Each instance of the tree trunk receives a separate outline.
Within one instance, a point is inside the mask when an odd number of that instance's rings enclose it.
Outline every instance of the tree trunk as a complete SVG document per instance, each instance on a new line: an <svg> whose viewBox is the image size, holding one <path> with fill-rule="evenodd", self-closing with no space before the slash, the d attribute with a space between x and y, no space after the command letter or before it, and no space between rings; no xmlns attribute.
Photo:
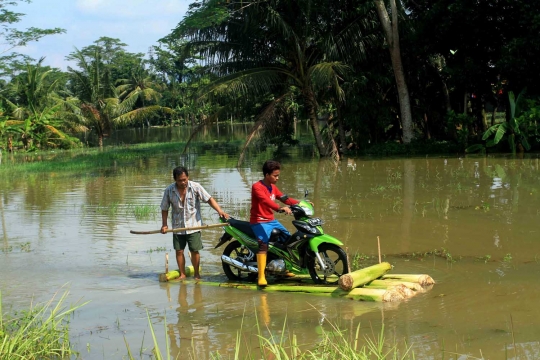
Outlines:
<svg viewBox="0 0 540 360"><path fill-rule="evenodd" d="M340 105L338 105L337 112L338 132L340 140L342 153L346 153L348 149L347 145L345 132L343 124L343 120L341 114L341 109Z"/></svg>
<svg viewBox="0 0 540 360"><path fill-rule="evenodd" d="M403 135L403 142L406 144L410 143L413 138L413 127L411 107L407 84L401 58L399 40L397 8L395 0L390 0L392 16L392 20L390 20L386 7L383 0L374 0L377 13L384 31L389 48L391 59L397 87L400 106L401 119Z"/></svg>
<svg viewBox="0 0 540 360"><path fill-rule="evenodd" d="M103 147L103 135L100 134L98 137L98 144L100 149L104 148Z"/></svg>
<svg viewBox="0 0 540 360"><path fill-rule="evenodd" d="M429 128L428 118L427 113L424 113L424 120L425 136L427 140L431 139L431 136Z"/></svg>
<svg viewBox="0 0 540 360"><path fill-rule="evenodd" d="M307 86L303 91L303 96L311 127L319 153L320 157L327 157L333 155L332 152L335 152L337 156L337 160L339 160L339 155L337 152L337 148L332 136L328 137L329 142L329 146L326 146L323 140L318 123L316 112L317 106L316 102L315 97L312 90Z"/></svg>
<svg viewBox="0 0 540 360"><path fill-rule="evenodd" d="M452 110L451 105L450 97L448 88L446 82L441 75L440 77L442 84L442 88L444 99L446 111L447 113L451 111Z"/></svg>

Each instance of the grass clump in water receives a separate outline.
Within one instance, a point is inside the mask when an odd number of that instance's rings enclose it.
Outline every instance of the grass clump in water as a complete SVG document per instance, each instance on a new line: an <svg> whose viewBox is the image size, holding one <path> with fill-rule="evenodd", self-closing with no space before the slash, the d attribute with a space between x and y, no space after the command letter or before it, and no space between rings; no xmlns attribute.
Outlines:
<svg viewBox="0 0 540 360"><path fill-rule="evenodd" d="M31 306L30 309L10 316L3 314L1 294L0 292L0 359L48 359L65 358L75 353L69 340L69 316L77 309L87 303L66 309L63 305L69 292L66 290L54 306L55 296L43 305Z"/></svg>
<svg viewBox="0 0 540 360"><path fill-rule="evenodd" d="M136 220L146 220L155 219L160 209L157 205L153 204L152 205L148 204L129 204L128 207L128 212L134 216Z"/></svg>

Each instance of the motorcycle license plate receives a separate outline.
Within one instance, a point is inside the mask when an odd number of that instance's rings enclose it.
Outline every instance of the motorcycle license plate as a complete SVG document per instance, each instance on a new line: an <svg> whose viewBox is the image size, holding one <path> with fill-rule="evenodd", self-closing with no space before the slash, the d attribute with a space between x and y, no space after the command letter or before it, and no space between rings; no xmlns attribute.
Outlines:
<svg viewBox="0 0 540 360"><path fill-rule="evenodd" d="M319 218L312 218L306 221L313 226L319 226L323 225L324 221Z"/></svg>

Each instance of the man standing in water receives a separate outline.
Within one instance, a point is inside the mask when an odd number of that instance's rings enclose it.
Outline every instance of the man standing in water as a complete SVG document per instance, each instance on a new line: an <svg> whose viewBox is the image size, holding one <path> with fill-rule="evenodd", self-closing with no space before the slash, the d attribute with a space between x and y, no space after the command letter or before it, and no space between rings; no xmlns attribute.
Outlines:
<svg viewBox="0 0 540 360"><path fill-rule="evenodd" d="M265 277L266 260L270 235L273 229L278 229L287 236L291 236L288 230L278 221L274 219L273 211L282 211L289 215L292 214L291 209L287 206L280 207L274 200L277 199L288 205L294 205L300 201L290 198L282 199L283 195L276 185L280 175L280 163L272 160L267 160L263 165L263 179L253 184L252 189L250 220L252 229L256 236L259 246L259 250L257 254L258 276L258 286L264 286L268 285Z"/></svg>
<svg viewBox="0 0 540 360"><path fill-rule="evenodd" d="M173 228L189 228L202 226L202 220L200 206L201 201L208 203L217 212L220 217L229 218L229 215L224 212L215 200L199 183L189 180L188 175L188 170L182 166L178 166L173 171L174 182L165 189L161 204L162 216L162 222L161 233L166 234L168 227L167 222L169 209L172 205L172 224ZM187 243L191 256L191 261L194 268L194 275L195 279L200 279L199 266L200 268L200 256L199 252L203 247L200 230L187 230L173 234L173 245L176 252L176 257L180 273L180 279L186 279L184 250Z"/></svg>

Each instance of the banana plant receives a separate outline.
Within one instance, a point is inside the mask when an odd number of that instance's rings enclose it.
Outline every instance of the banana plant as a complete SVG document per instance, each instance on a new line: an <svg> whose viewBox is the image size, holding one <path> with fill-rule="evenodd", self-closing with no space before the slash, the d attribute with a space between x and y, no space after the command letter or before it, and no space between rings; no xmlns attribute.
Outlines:
<svg viewBox="0 0 540 360"><path fill-rule="evenodd" d="M522 112L521 106L523 95L525 91L521 91L516 100L513 92L509 92L510 115L508 121L494 125L487 129L482 138L482 140L486 141L486 147L491 147L497 145L502 139L506 137L513 154L518 147L522 147L526 150L530 150L531 147L528 141L527 131L523 129L527 121L525 117L520 116Z"/></svg>

